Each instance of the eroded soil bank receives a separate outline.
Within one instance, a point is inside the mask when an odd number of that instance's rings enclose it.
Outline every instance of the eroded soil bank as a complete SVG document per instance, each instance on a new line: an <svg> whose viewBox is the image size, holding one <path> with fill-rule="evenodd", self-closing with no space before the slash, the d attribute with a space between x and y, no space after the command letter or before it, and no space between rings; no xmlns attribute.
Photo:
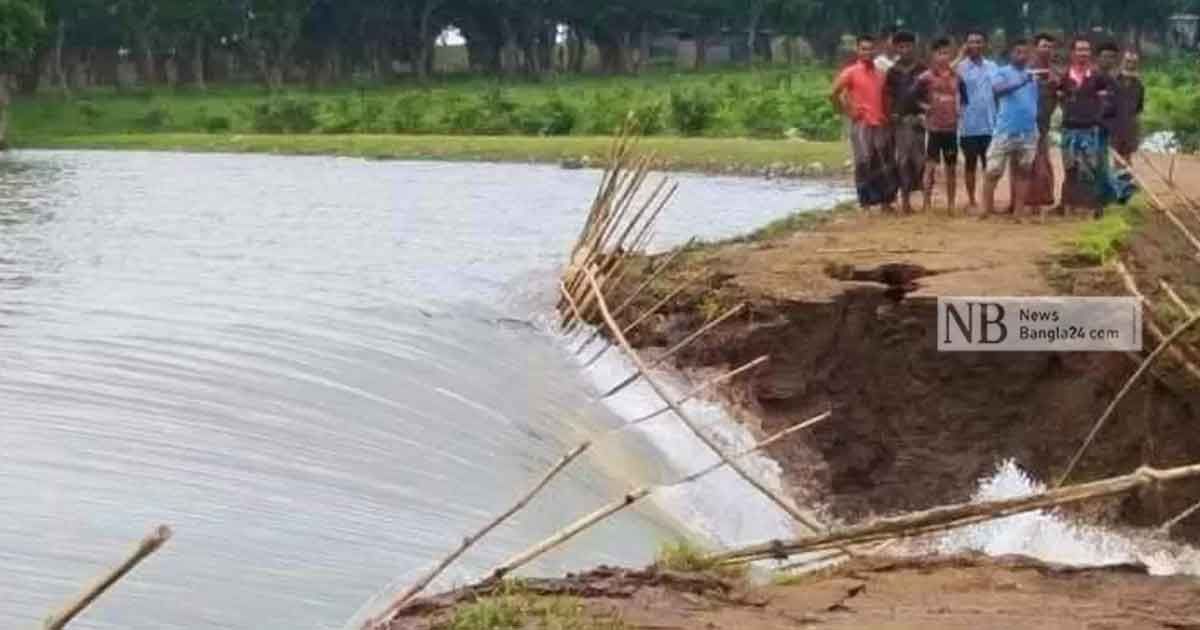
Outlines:
<svg viewBox="0 0 1200 630"><path fill-rule="evenodd" d="M1144 354L1096 353L938 353L935 345L937 296L953 295L1128 295L1113 265L1080 264L1070 243L1080 234L1082 220L1052 219L1047 223L925 215L901 218L839 213L815 226L761 240L700 248L672 267L641 300L647 307L687 277L702 276L632 338L647 353L673 345L714 315L741 301L749 310L700 339L672 361L697 379L770 354L770 363L724 388L720 395L762 434L774 433L832 407L833 419L771 451L803 504L824 504L839 518L853 522L871 515L919 509L969 498L978 483L1008 457L1042 480L1055 480ZM1126 473L1143 464L1164 467L1200 462L1200 383L1170 357L1124 401L1072 478L1079 481ZM1164 218L1149 212L1123 257L1145 294L1161 298L1160 280L1167 279L1184 299L1200 306L1200 262ZM1182 485L1088 509L1088 517L1137 525L1156 525L1197 501L1199 484ZM1192 541L1200 539L1200 517L1181 524L1176 533ZM662 262L651 259L628 280L630 288ZM1194 335L1181 355L1200 365ZM1147 334L1147 353L1157 342Z"/></svg>
<svg viewBox="0 0 1200 630"><path fill-rule="evenodd" d="M712 629L768 630L802 628L873 630L932 630L1091 629L1200 628L1200 583L1191 578L1152 578L1136 565L1078 570L1015 557L992 559L973 555L947 558L859 560L793 584L750 589L712 577L647 570L602 569L557 580L527 580L497 600L505 585L460 590L412 604L391 626L391 630L486 627L488 612L501 611L505 627L567 627L579 629ZM553 597L557 605L543 603Z"/></svg>

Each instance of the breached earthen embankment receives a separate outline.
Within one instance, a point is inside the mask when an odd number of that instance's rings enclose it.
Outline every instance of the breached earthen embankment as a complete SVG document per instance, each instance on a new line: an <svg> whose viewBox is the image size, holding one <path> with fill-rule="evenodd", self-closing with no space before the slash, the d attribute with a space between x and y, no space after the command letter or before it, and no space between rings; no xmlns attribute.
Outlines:
<svg viewBox="0 0 1200 630"><path fill-rule="evenodd" d="M1096 420L1136 368L1141 357L1116 353L939 353L935 346L937 296L977 295L1128 295L1124 282L1112 265L1091 265L1075 260L1069 243L1082 227L1078 220L1053 219L1048 224L927 215L901 218L839 213L816 226L759 240L698 248L675 263L642 299L647 307L691 274L703 275L633 335L633 343L652 356L655 348L673 345L716 313L741 301L749 305L745 314L716 328L672 359L685 374L727 369L769 354L770 363L724 387L719 396L763 434L774 433L832 407L835 419L770 451L803 504L824 504L838 516L855 522L868 515L914 510L969 498L980 480L1009 458L1042 480L1060 475ZM1141 465L1172 466L1200 462L1200 380L1192 379L1177 358L1166 360L1125 399L1071 479L1080 481L1127 473ZM1200 264L1163 219L1149 212L1123 257L1143 292L1157 295L1159 279L1168 279L1184 299L1200 305ZM1200 498L1200 484L1183 484L1086 509L1090 518L1136 525L1158 525ZM1200 538L1200 517L1180 524L1175 533L1193 541ZM651 259L626 281L635 284L663 259ZM1181 357L1200 363L1196 346L1184 343ZM1148 352L1157 342L1147 334Z"/></svg>

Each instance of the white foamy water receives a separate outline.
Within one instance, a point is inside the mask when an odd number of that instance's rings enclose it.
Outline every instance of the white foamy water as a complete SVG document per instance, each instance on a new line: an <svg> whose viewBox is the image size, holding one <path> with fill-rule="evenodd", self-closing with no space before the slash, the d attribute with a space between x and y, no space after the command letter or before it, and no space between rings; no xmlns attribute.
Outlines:
<svg viewBox="0 0 1200 630"><path fill-rule="evenodd" d="M1200 575L1200 550L1164 540L1145 530L1115 530L1077 524L1058 513L1042 510L1013 516L954 531L940 538L937 550L944 553L977 551L996 556L1014 554L1024 555L1048 562L1080 566L1094 566L1127 563L1142 563L1155 575L1187 574ZM1011 460L1001 465L995 475L981 482L973 501L983 501L1015 498L1045 491L1047 486L1033 478Z"/></svg>
<svg viewBox="0 0 1200 630"><path fill-rule="evenodd" d="M667 512L680 519L693 532L717 547L733 546L794 535L790 517L726 466L692 483L665 487L651 495ZM720 459L691 432L675 414L667 413L627 429L642 436L658 449L665 461L667 476L657 481L669 484L681 476L678 471L692 472L715 464ZM756 441L750 431L729 417L720 405L692 399L682 405L685 412L727 453L738 453L753 447ZM602 402L621 417L630 420L658 411L665 403L643 379ZM587 371L601 392L607 391L637 370L626 355L613 348ZM739 460L746 469L769 488L783 492L779 465L760 453ZM653 376L668 391L674 402L692 388L684 386L674 374L658 371ZM582 357L590 357L602 344L596 343Z"/></svg>

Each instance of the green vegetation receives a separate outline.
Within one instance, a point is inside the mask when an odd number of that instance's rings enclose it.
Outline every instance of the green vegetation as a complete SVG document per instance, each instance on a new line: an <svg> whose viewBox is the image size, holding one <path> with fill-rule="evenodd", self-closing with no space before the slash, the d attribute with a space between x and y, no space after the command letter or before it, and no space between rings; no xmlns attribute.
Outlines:
<svg viewBox="0 0 1200 630"><path fill-rule="evenodd" d="M754 136L764 138L801 137L812 140L838 140L842 122L826 97L830 70L814 66L800 69L697 73L655 73L633 78L569 78L543 83L506 83L481 79L450 81L424 86L268 93L260 89L243 88L208 91L96 91L74 100L48 95L22 100L13 106L15 132L20 143L35 146L55 137L155 132L293 134L422 134L562 136L573 135L610 135L632 114L644 136L661 134L715 137Z"/></svg>
<svg viewBox="0 0 1200 630"><path fill-rule="evenodd" d="M458 607L449 621L439 626L439 630L512 630L538 628L548 630L622 630L626 627L619 619L595 615L586 610L581 599L561 596L546 596L530 593L519 584L506 584L498 594L488 596Z"/></svg>
<svg viewBox="0 0 1200 630"><path fill-rule="evenodd" d="M662 569L684 573L709 573L728 579L739 579L745 577L747 569L744 565L722 565L710 559L709 552L689 541L683 539L663 544L660 548L656 556L655 566Z"/></svg>
<svg viewBox="0 0 1200 630"><path fill-rule="evenodd" d="M1100 220L1083 222L1079 234L1070 244L1073 258L1082 263L1092 265L1103 264L1113 259L1121 250L1128 241L1142 221L1142 213L1145 208L1145 201L1140 197L1135 197L1129 204L1109 206Z"/></svg>

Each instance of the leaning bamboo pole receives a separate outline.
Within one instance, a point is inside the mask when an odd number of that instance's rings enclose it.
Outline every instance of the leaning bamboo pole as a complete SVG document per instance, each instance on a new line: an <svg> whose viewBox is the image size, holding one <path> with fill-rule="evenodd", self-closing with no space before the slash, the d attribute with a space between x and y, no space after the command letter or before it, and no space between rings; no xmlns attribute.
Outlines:
<svg viewBox="0 0 1200 630"><path fill-rule="evenodd" d="M1165 175L1161 171L1149 156L1144 153L1139 153L1143 160L1160 180L1179 198L1185 202L1190 210L1195 211L1200 207L1187 193L1177 186L1172 177ZM1174 154L1172 154L1172 173L1174 166Z"/></svg>
<svg viewBox="0 0 1200 630"><path fill-rule="evenodd" d="M676 249L670 253L659 267L638 285L620 304L614 311L614 317L620 317L649 286L671 267L671 266L695 239L692 239L682 247ZM575 351L576 354L582 353L594 340L600 337L602 328L598 327Z"/></svg>
<svg viewBox="0 0 1200 630"><path fill-rule="evenodd" d="M770 358L769 355L764 355L733 370L706 380L675 401L675 405L682 405L710 389L731 379L768 362ZM672 408L669 404L655 411L637 418L627 423L633 425L640 424L670 412Z"/></svg>
<svg viewBox="0 0 1200 630"><path fill-rule="evenodd" d="M1189 317L1194 314L1193 310L1178 294L1171 285L1164 280L1159 280L1160 287L1167 296L1170 301L1183 313L1185 317Z"/></svg>
<svg viewBox="0 0 1200 630"><path fill-rule="evenodd" d="M622 330L625 334L629 334L650 318L687 288L696 280L700 277L698 275L687 278L674 289L649 308ZM584 362L585 367L589 367L601 358L612 346L610 341L607 345L589 359ZM603 327L597 327L597 333L603 330Z"/></svg>
<svg viewBox="0 0 1200 630"><path fill-rule="evenodd" d="M1122 262L1118 261L1114 264L1114 268L1131 294L1139 299L1148 312L1144 321L1146 329L1155 340L1160 343L1166 339L1166 335L1159 327L1153 318L1154 310L1152 302L1144 295L1138 287L1135 279ZM1200 381L1200 367L1191 361L1179 348L1172 346L1167 349L1172 359L1176 361L1194 378Z"/></svg>
<svg viewBox="0 0 1200 630"><path fill-rule="evenodd" d="M1200 256L1200 241L1178 217L1150 188L1131 165L1110 148L1110 153L1118 163L1126 168L1135 180L1147 194L1153 203L1175 226L1179 231L1192 245Z"/></svg>
<svg viewBox="0 0 1200 630"><path fill-rule="evenodd" d="M1185 333L1200 322L1200 315L1195 315L1174 330L1142 363L1121 389L1102 414L1095 422L1091 430L1080 447L1073 456L1066 469L1054 486L1059 488L1066 482L1100 431L1122 401L1161 355Z"/></svg>
<svg viewBox="0 0 1200 630"><path fill-rule="evenodd" d="M780 559L801 553L821 551L842 546L905 538L948 530L1037 510L1125 494L1141 488L1200 477L1200 464L1162 470L1142 467L1130 474L1089 483L1058 488L1021 497L974 503L959 503L887 518L845 528L831 533L801 537L789 540L776 540L744 547L712 555L711 560L724 563L740 563L766 559Z"/></svg>
<svg viewBox="0 0 1200 630"><path fill-rule="evenodd" d="M365 623L364 628L382 628L394 618L395 613L430 584L473 545L525 507L560 473L577 458L590 448L592 442L584 442L567 453L544 474L542 478L505 511L495 517L474 533L465 537L457 547L433 568L394 599L392 603L379 614Z"/></svg>
<svg viewBox="0 0 1200 630"><path fill-rule="evenodd" d="M831 418L832 412L826 412L804 422L784 430L733 456L725 457L721 461L666 484L640 487L582 517L540 542L514 556L489 572L485 583L501 579L568 541L611 516L635 504L659 490L695 482L727 465L734 467L737 460L743 459L764 449L791 435Z"/></svg>
<svg viewBox="0 0 1200 630"><path fill-rule="evenodd" d="M660 366L676 354L684 349L697 339L727 320L740 313L745 307L744 302L732 308L695 331L657 357L649 364L648 368L652 369ZM604 393L600 398L609 398L645 376L648 380L648 373L644 371L643 366L639 365L637 370L624 380ZM603 304L603 296L596 292L597 304Z"/></svg>
<svg viewBox="0 0 1200 630"><path fill-rule="evenodd" d="M106 591L131 571L140 563L160 548L172 537L172 530L167 525L161 525L148 534L133 548L124 561L102 576L72 600L46 619L43 625L44 630L60 630L90 605Z"/></svg>
<svg viewBox="0 0 1200 630"><path fill-rule="evenodd" d="M821 527L778 494L767 487L740 465L730 460L729 456L707 435L703 432L685 411L678 405L674 404L665 389L657 383L650 372L650 366L645 363L629 343L611 314L601 292L601 286L591 270L586 268L584 272L595 294L601 314L610 332L636 366L647 383L663 401L667 403L681 421L700 441L749 484L790 516L798 523L813 531L820 531Z"/></svg>

